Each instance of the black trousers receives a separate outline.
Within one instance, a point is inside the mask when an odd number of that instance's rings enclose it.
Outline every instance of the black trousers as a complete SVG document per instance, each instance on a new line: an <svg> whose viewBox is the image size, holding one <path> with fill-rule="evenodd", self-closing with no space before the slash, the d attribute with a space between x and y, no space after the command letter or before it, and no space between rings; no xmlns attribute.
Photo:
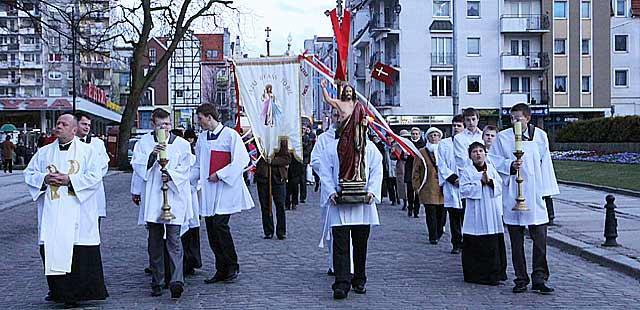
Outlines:
<svg viewBox="0 0 640 310"><path fill-rule="evenodd" d="M389 198L392 203L396 203L398 194L397 196L396 178L394 177L392 178L385 178L383 184L386 184L386 188L388 193Z"/></svg>
<svg viewBox="0 0 640 310"><path fill-rule="evenodd" d="M200 238L199 227L190 228L181 238L181 241L183 246L184 256L183 263L185 271L191 271L194 269L202 267L202 262L200 248Z"/></svg>
<svg viewBox="0 0 640 310"><path fill-rule="evenodd" d="M449 224L451 232L451 242L454 249L462 249L462 226L464 218L464 209L448 208L447 207L447 211L449 215Z"/></svg>
<svg viewBox="0 0 640 310"><path fill-rule="evenodd" d="M366 258L367 254L368 240L370 233L370 225L347 225L345 226L336 226L332 227L333 246L333 267L335 274L335 281L332 287L334 290L339 288L349 292L351 285L364 285L366 282ZM353 246L354 274L352 278L350 274L350 267L351 263L349 241L351 236Z"/></svg>
<svg viewBox="0 0 640 310"><path fill-rule="evenodd" d="M410 216L413 212L413 214L418 215L419 213L419 208L420 204L419 199L419 195L414 192L412 183L406 183L405 182L406 186L408 205L408 212Z"/></svg>
<svg viewBox="0 0 640 310"><path fill-rule="evenodd" d="M260 182L257 186L259 200L261 208L263 231L265 236L272 236L274 233L273 209L270 205L269 188L269 184ZM277 224L276 231L277 236L286 236L286 217L284 208L286 191L285 184L277 184L272 181L272 197L275 207Z"/></svg>
<svg viewBox="0 0 640 310"><path fill-rule="evenodd" d="M307 196L307 172L308 164L305 164L304 167L304 172L303 176L302 176L299 184L300 188L299 193L300 191L300 201L302 202L306 202Z"/></svg>
<svg viewBox="0 0 640 310"><path fill-rule="evenodd" d="M549 277L549 270L546 258L546 250L547 228L546 224L540 225L528 225L529 234L533 242L533 269L531 277L533 285L545 283ZM512 251L512 261L516 277L514 281L515 285L528 285L530 280L527 272L527 267L524 249L524 244L525 226L507 225Z"/></svg>
<svg viewBox="0 0 640 310"><path fill-rule="evenodd" d="M209 244L214 254L217 273L226 274L239 270L238 260L234 244L229 225L228 226L230 215L216 215L205 217L205 221Z"/></svg>
<svg viewBox="0 0 640 310"><path fill-rule="evenodd" d="M444 231L444 227L446 223L446 213L444 205L425 204L426 222L428 232L430 241L435 240L439 240L442 236Z"/></svg>
<svg viewBox="0 0 640 310"><path fill-rule="evenodd" d="M11 159L4 159L3 163L3 167L5 174L8 170L10 172L8 173L12 173L13 165L13 160Z"/></svg>
<svg viewBox="0 0 640 310"><path fill-rule="evenodd" d="M299 203L300 185L301 187L300 183L302 179L299 175L295 177L291 177L287 182L286 188L286 192L285 205L287 206L294 205L298 205Z"/></svg>

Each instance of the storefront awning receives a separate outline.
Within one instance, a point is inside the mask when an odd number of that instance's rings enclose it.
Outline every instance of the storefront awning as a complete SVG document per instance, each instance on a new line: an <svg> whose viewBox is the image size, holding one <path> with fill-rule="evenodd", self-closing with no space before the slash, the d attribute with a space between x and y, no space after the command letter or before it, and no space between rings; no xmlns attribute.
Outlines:
<svg viewBox="0 0 640 310"><path fill-rule="evenodd" d="M51 97L49 98L6 98L0 99L0 111L49 111L53 110L62 111L68 111L72 110L73 106L72 104L73 100L71 97ZM120 123L121 119L121 114L102 106L80 97L76 97L76 110L81 111L112 121Z"/></svg>

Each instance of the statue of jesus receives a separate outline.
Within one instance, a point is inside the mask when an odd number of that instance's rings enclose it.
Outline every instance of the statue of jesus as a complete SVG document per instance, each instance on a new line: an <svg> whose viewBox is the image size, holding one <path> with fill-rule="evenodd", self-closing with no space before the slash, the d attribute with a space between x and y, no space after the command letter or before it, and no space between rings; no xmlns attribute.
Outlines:
<svg viewBox="0 0 640 310"><path fill-rule="evenodd" d="M356 101L355 91L352 86L345 84L339 99L334 99L330 97L326 89L327 82L324 79L321 83L324 100L331 106L338 111L339 115L338 123L336 127L336 136L339 140L337 153L339 161L339 182L362 182L366 181L364 157L367 138L367 133L368 123L366 110L362 104Z"/></svg>

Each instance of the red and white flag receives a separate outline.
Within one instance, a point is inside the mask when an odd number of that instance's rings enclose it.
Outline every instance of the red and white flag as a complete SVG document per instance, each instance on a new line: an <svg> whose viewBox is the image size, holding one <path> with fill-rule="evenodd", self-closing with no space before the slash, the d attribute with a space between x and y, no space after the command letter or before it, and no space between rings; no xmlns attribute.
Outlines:
<svg viewBox="0 0 640 310"><path fill-rule="evenodd" d="M371 73L372 78L383 82L387 85L393 85L396 79L398 72L395 68L384 64L380 62L375 64L373 69Z"/></svg>

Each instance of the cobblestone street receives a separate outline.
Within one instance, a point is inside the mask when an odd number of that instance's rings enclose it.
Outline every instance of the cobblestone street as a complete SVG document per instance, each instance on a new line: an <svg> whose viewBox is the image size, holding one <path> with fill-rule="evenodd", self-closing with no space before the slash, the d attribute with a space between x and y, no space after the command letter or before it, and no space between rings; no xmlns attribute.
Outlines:
<svg viewBox="0 0 640 310"><path fill-rule="evenodd" d="M327 275L327 251L317 247L321 232L320 210L317 205L318 195L309 186L309 200L294 211L287 211L287 240L263 240L257 196L252 188L257 208L232 216L230 223L236 244L242 273L235 284L206 284L202 281L212 275L214 268L213 256L207 242L205 228L201 228L203 267L186 280L185 293L181 299L172 302L167 291L162 297L150 297L150 277L142 271L147 264L146 229L136 225L138 210L130 201L130 174L118 174L105 178L109 218L102 221L102 255L110 298L103 302L81 304L89 308L122 309L182 308L253 309L315 309L351 307L360 309L475 308L505 308L521 307L545 309L550 308L634 308L640 303L640 285L638 280L551 247L547 248L551 273L550 285L556 288L556 295L544 296L529 292L518 295L511 293L513 273L509 254L509 281L497 288L463 283L460 256L449 254L448 232L438 246L428 245L423 209L419 219L407 217L400 207L385 203L379 207L381 226L373 229L369 244L367 295L350 294L346 300L334 301L330 287L333 279ZM4 224L0 228L0 282L4 284L0 294L0 307L6 309L55 308L60 306L44 301L47 287L36 245L36 210L33 201L0 212ZM532 253L528 242L527 255Z"/></svg>

